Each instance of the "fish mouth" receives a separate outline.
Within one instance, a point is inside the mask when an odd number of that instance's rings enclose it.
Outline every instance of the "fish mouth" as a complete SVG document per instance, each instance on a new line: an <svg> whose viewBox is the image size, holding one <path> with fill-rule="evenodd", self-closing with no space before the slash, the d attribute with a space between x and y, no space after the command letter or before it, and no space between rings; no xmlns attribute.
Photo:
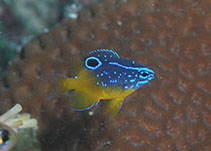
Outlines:
<svg viewBox="0 0 211 151"><path fill-rule="evenodd" d="M154 77L154 74L152 74L148 76L147 80L149 81L153 79L154 79L155 75Z"/></svg>

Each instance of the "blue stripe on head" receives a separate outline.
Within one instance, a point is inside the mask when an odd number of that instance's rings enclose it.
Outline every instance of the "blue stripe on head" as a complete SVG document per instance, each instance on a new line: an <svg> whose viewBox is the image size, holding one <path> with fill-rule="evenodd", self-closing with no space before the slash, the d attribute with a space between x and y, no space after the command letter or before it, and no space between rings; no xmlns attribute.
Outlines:
<svg viewBox="0 0 211 151"><path fill-rule="evenodd" d="M138 81L136 84L137 88L138 87L145 84L149 82L150 81Z"/></svg>
<svg viewBox="0 0 211 151"><path fill-rule="evenodd" d="M148 68L143 68L140 70L145 70L153 74L154 74L154 71Z"/></svg>
<svg viewBox="0 0 211 151"><path fill-rule="evenodd" d="M151 70L145 67L137 67L127 66L120 64L116 62L109 62L110 65L115 65L122 68L129 70L138 70L136 71L146 70L154 74L155 73Z"/></svg>
<svg viewBox="0 0 211 151"><path fill-rule="evenodd" d="M124 76L122 77L121 77L124 81L124 87L122 88L126 89L131 88L136 89L142 86L147 83L154 78L154 71L153 71L150 69L141 64L137 63L134 62L126 59L122 59L120 60L115 61L111 61L110 60L109 65L111 65L110 69L111 67L116 68L114 69L118 71L118 70L122 72Z"/></svg>
<svg viewBox="0 0 211 151"><path fill-rule="evenodd" d="M129 81L132 82L132 83L136 81L136 78L132 79Z"/></svg>

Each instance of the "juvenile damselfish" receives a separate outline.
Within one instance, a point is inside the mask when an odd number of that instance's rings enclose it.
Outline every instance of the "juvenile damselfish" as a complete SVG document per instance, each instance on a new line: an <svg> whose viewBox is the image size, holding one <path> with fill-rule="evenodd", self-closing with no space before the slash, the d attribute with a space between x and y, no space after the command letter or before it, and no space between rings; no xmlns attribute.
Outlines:
<svg viewBox="0 0 211 151"><path fill-rule="evenodd" d="M154 78L154 72L142 64L137 63L132 60L122 58L115 52L111 50L107 49L98 49L88 53L82 61L75 61L73 65L73 69L74 77L66 77L58 75L52 80L53 84L53 90L52 92L58 96L70 90L71 90L72 96L70 102L72 109L76 111L81 111L89 109L98 104L100 100L109 100L108 104L106 108L106 112L110 112L112 117L117 114L122 105L124 98L129 95L142 86L147 83Z"/></svg>

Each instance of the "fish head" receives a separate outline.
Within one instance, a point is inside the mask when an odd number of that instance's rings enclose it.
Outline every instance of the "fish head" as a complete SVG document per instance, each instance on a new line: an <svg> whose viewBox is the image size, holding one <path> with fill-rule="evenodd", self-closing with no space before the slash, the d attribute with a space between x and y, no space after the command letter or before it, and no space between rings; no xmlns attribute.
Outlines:
<svg viewBox="0 0 211 151"><path fill-rule="evenodd" d="M127 59L122 58L121 59L117 53L112 51L113 50L105 49L99 49L91 52L85 57L84 62L84 66L89 70L94 73L94 77L95 75L97 79L97 85L101 85L105 87L109 86L116 87L121 87L124 89L137 89L147 83L154 78L154 73L153 71L142 64L136 63L135 61Z"/></svg>

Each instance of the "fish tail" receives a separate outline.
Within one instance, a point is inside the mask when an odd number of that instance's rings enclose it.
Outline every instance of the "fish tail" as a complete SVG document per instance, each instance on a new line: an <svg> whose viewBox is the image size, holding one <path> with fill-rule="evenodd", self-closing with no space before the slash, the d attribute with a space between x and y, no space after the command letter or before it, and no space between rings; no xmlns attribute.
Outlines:
<svg viewBox="0 0 211 151"><path fill-rule="evenodd" d="M49 74L44 76L42 79L49 84L50 88L48 95L49 96L45 99L48 100L46 101L54 99L64 94L66 94L64 93L74 88L71 88L71 80L74 78L68 78L62 75L55 73L51 73Z"/></svg>

